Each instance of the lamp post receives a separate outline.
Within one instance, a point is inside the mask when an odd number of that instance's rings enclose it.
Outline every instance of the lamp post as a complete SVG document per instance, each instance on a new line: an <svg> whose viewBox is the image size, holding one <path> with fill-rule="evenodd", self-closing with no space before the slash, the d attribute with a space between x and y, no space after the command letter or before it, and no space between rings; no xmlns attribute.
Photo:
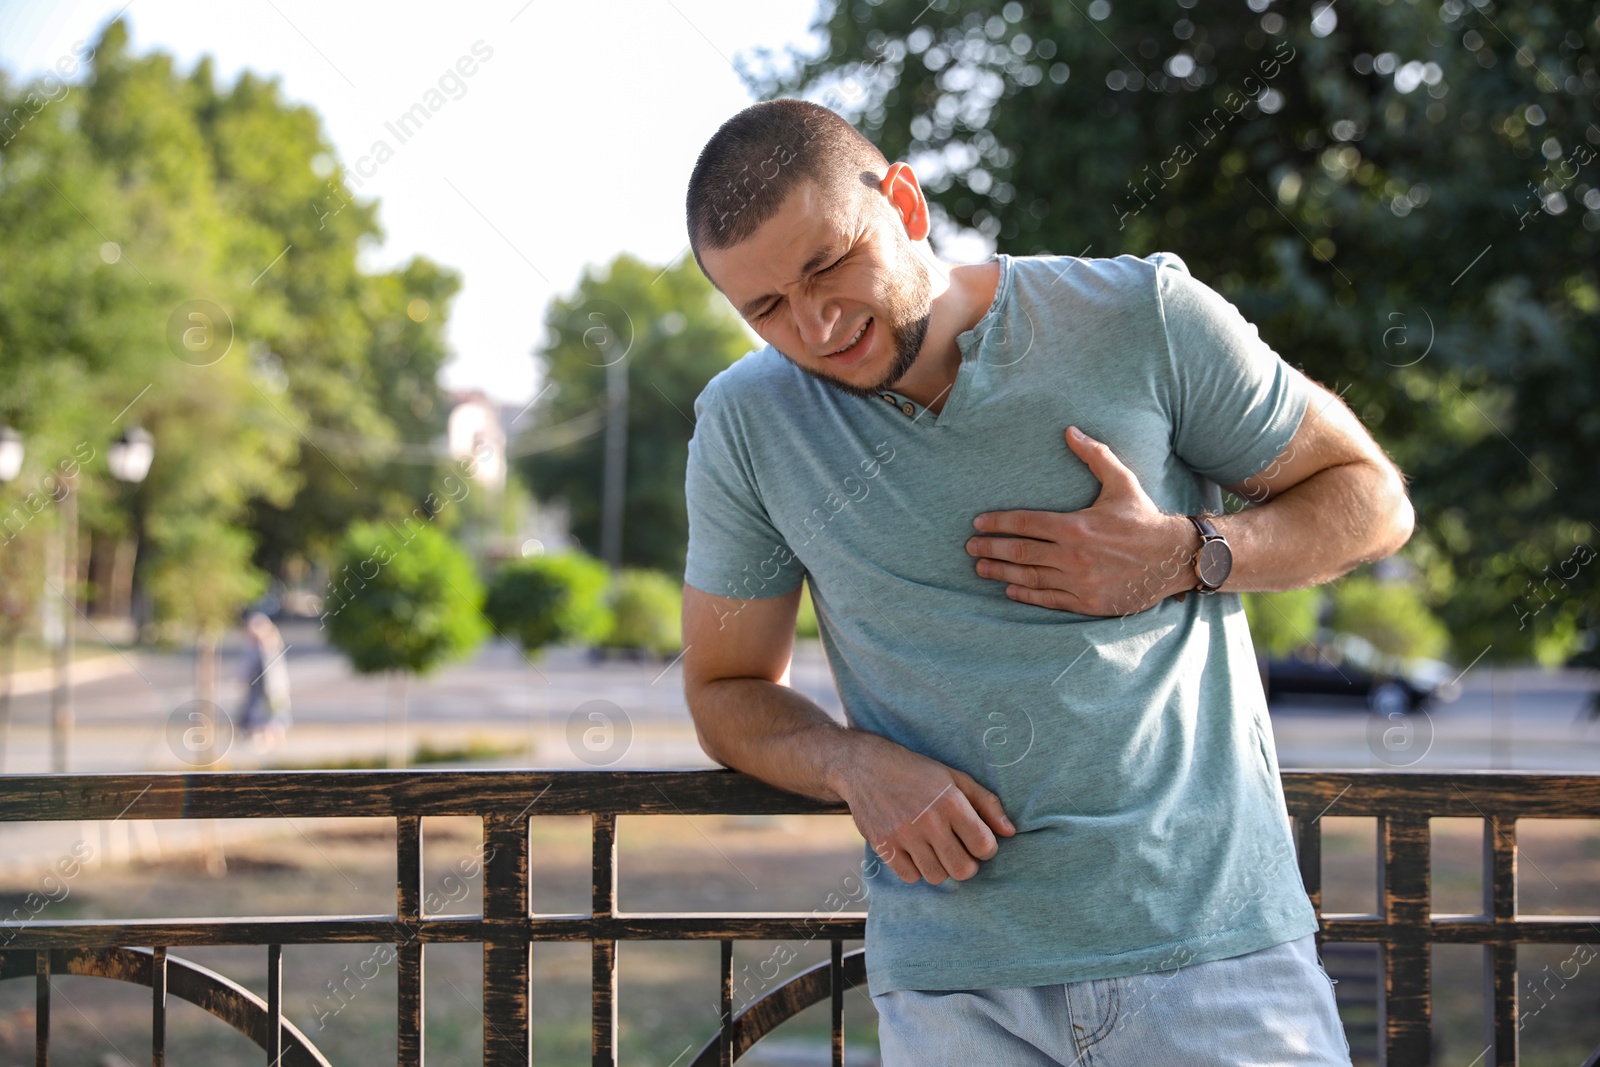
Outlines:
<svg viewBox="0 0 1600 1067"><path fill-rule="evenodd" d="M51 773L65 773L73 721L71 702L71 663L74 640L74 616L77 610L78 546L78 512L76 492L77 474L63 472L58 475L61 485L59 534L60 594L66 602L61 614L60 632L56 635L55 660L56 683L51 697Z"/></svg>
<svg viewBox="0 0 1600 1067"><path fill-rule="evenodd" d="M4 768L4 758L9 726L12 680L14 675L15 653L18 634L17 598L10 588L0 588L0 614L3 618L6 661L4 672L4 685L0 692L0 773ZM20 473L24 456L24 448L21 436L10 425L0 425L0 487L15 480Z"/></svg>
<svg viewBox="0 0 1600 1067"><path fill-rule="evenodd" d="M24 456L24 448L21 436L10 425L0 425L0 485L8 483L16 478L20 472Z"/></svg>
<svg viewBox="0 0 1600 1067"><path fill-rule="evenodd" d="M133 485L141 483L147 475L153 459L153 437L140 427L130 427L109 448L108 461L113 476L122 482Z"/></svg>
<svg viewBox="0 0 1600 1067"><path fill-rule="evenodd" d="M622 563L623 523L625 499L629 379L625 358L617 358L606 367L607 407L603 462L601 557L614 573L620 572Z"/></svg>
<svg viewBox="0 0 1600 1067"><path fill-rule="evenodd" d="M73 720L71 701L71 665L74 641L74 616L78 609L78 513L75 477L63 479L65 491L61 503L63 594L67 601L67 610L63 612L60 640L56 650L56 684L52 697L52 772L66 773ZM108 462L114 477L125 483L136 484L145 478L153 458L153 440L147 431L136 427L127 429L109 449Z"/></svg>
<svg viewBox="0 0 1600 1067"><path fill-rule="evenodd" d="M118 481L131 487L134 498L131 505L133 514L132 553L129 565L127 610L133 620L136 632L142 624L141 612L137 594L137 567L139 546L142 539L142 509L139 505L136 488L146 478L153 459L154 445L152 436L142 428L130 427L109 447L108 464L113 475Z"/></svg>

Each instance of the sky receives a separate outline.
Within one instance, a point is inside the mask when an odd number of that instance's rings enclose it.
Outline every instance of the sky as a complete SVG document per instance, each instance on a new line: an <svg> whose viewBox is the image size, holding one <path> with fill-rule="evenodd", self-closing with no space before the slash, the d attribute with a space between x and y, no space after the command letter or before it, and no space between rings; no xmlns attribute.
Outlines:
<svg viewBox="0 0 1600 1067"><path fill-rule="evenodd" d="M814 49L815 0L603 0L593 3L518 0L377 3L316 0L130 0L0 0L0 63L19 81L41 73L123 11L135 53L172 53L185 74L202 54L213 55L219 82L230 83L245 69L280 79L285 98L314 107L347 169L383 138L395 154L361 180L358 196L378 199L385 241L361 260L366 269L389 269L419 254L461 272L464 285L452 308L447 336L454 354L442 375L450 389L478 388L506 404L531 400L537 387L532 353L544 336L543 315L550 297L572 292L586 266L602 265L624 250L663 267L687 254L682 205L684 189L698 149L722 121L753 100L735 70L734 58L757 47ZM449 85L447 103L402 145L386 129L467 56L476 60L475 72Z"/></svg>

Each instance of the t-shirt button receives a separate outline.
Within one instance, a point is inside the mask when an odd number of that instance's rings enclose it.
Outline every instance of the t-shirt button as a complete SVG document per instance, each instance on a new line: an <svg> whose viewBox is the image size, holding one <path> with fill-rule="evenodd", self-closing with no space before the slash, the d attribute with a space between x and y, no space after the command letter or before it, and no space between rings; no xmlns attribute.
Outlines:
<svg viewBox="0 0 1600 1067"><path fill-rule="evenodd" d="M896 398L892 394L886 393L882 394L882 398L888 402L892 403L896 403Z"/></svg>
<svg viewBox="0 0 1600 1067"><path fill-rule="evenodd" d="M901 405L902 411L908 416L914 415L915 407L911 402L907 401Z"/></svg>

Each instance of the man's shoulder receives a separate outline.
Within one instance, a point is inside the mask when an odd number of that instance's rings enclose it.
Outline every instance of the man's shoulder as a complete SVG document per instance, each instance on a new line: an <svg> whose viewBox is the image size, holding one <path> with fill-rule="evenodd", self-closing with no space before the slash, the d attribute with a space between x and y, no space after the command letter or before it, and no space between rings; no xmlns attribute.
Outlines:
<svg viewBox="0 0 1600 1067"><path fill-rule="evenodd" d="M1187 266L1179 255L1160 250L1144 256L1125 254L1107 258L1063 255L1033 255L1013 258L1011 287L1015 308L1034 322L1050 321L1052 328L1085 331L1140 343L1147 340L1139 329L1128 332L1133 323L1147 323L1157 327L1162 321L1162 292L1175 276L1189 277Z"/></svg>
<svg viewBox="0 0 1600 1067"><path fill-rule="evenodd" d="M1160 267L1166 267L1187 275L1189 267L1177 253L1158 250L1143 257L1125 253L1112 257L1097 257L1045 254L1012 257L1012 265L1017 278L1034 289L1063 296L1070 293L1088 295L1120 292L1144 294L1150 292Z"/></svg>

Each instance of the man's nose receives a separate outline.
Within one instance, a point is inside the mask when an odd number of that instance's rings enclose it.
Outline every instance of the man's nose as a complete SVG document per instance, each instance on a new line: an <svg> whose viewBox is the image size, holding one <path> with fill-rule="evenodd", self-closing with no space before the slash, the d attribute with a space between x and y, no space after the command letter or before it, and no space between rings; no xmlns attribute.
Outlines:
<svg viewBox="0 0 1600 1067"><path fill-rule="evenodd" d="M839 313L836 304L829 299L806 296L796 296L791 302L798 332L803 343L814 349L819 348L832 340Z"/></svg>

